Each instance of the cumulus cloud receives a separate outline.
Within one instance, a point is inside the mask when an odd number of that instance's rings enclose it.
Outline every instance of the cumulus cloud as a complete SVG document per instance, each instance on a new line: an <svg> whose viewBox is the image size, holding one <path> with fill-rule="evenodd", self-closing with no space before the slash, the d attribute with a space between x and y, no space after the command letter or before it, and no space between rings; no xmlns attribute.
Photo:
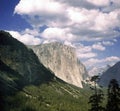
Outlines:
<svg viewBox="0 0 120 111"><path fill-rule="evenodd" d="M82 58L86 59L87 58L92 58L97 56L97 54L96 53L88 52L90 53L85 53L79 54L81 53L77 54L78 57L82 59Z"/></svg>
<svg viewBox="0 0 120 111"><path fill-rule="evenodd" d="M72 40L73 37L72 34L69 33L69 29L65 28L67 29L59 28L48 28L45 30L44 31L41 35L43 38L50 39L54 39L63 41L68 40Z"/></svg>
<svg viewBox="0 0 120 111"><path fill-rule="evenodd" d="M110 0L98 0L100 1L96 0L86 0L89 2L97 6L108 6L110 4Z"/></svg>
<svg viewBox="0 0 120 111"><path fill-rule="evenodd" d="M65 42L64 40L64 44L68 46L74 47L75 49L75 45L70 42L66 40Z"/></svg>
<svg viewBox="0 0 120 111"><path fill-rule="evenodd" d="M118 61L120 60L120 58L115 56L110 56L112 57L108 57L103 61L107 62L111 62Z"/></svg>
<svg viewBox="0 0 120 111"><path fill-rule="evenodd" d="M86 59L93 58L97 56L97 53L93 52L92 50L92 46L84 46L83 44L79 44L78 46L75 45L77 53L77 57L80 59Z"/></svg>
<svg viewBox="0 0 120 111"><path fill-rule="evenodd" d="M37 27L39 28L44 25L48 26L48 29L44 30L41 35L43 35L43 38L52 39L63 40L67 40L72 42L79 41L96 41L103 40L109 38L114 38L120 35L120 32L113 30L117 27L120 27L120 21L119 23L120 13L120 8L118 7L114 10L111 9L109 13L104 13L103 9L104 9L111 6L111 1L109 0L99 0L101 1L95 0L75 0L73 3L73 0L69 0L69 2L65 0L21 0L15 8L14 14L19 14L25 18L33 27L33 28ZM118 3L113 1L112 0L113 4L117 4ZM100 7L101 5L101 10L99 10L99 5ZM54 32L53 32L50 30L54 30Z"/></svg>
<svg viewBox="0 0 120 111"><path fill-rule="evenodd" d="M112 46L117 40L116 38L120 36L120 31L115 29L117 29L120 27L120 0L67 0L20 0L18 4L16 6L14 12L14 14L18 14L22 16L28 23L30 23L33 29L32 30L28 28L23 31L20 32L12 31L10 33L19 40L26 44L30 44L34 45L42 43L47 43L56 41L60 41L67 45L71 46L76 47L77 54L80 59L84 59L86 61L84 62L87 67L91 67L94 65L99 65L105 63L111 63L115 62L120 59L119 58L115 56L111 57L108 57L104 59L98 59L98 55L100 55L96 52L106 51L106 46ZM85 45L82 44L76 45L76 43L80 43L81 42L92 42L92 44L88 45L89 44ZM42 28L40 28L44 26L46 26L46 27L43 31Z"/></svg>
<svg viewBox="0 0 120 111"><path fill-rule="evenodd" d="M78 49L79 53L83 53L90 52L92 51L92 47L90 46L86 46L82 45L78 47L77 46L77 51Z"/></svg>
<svg viewBox="0 0 120 111"><path fill-rule="evenodd" d="M89 75L92 76L96 75L101 74L105 71L107 70L107 66L103 66L101 67L93 67L93 68L89 70Z"/></svg>
<svg viewBox="0 0 120 111"><path fill-rule="evenodd" d="M120 57L112 56L111 57L107 57L104 59L90 59L84 63L87 65L88 65L89 75L91 76L101 73L107 69L109 67L107 66L112 66L113 65L117 62L120 61Z"/></svg>
<svg viewBox="0 0 120 111"><path fill-rule="evenodd" d="M22 32L25 34L29 34L35 36L39 36L39 30L35 29L33 30L26 28L28 29L24 29L26 30Z"/></svg>
<svg viewBox="0 0 120 111"><path fill-rule="evenodd" d="M107 6L103 8L102 9L103 12L107 12L107 13L120 8L120 0L110 0L110 5Z"/></svg>
<svg viewBox="0 0 120 111"><path fill-rule="evenodd" d="M107 57L103 59L91 58L84 62L85 65L89 67L87 68L91 68L95 66L98 67L100 67L102 65L103 65L107 64L112 65L117 62L120 61L120 57L114 56L109 56L111 57Z"/></svg>
<svg viewBox="0 0 120 111"><path fill-rule="evenodd" d="M60 4L61 3L54 1L56 0L20 0L19 4L15 7L15 11L14 13L22 14L23 16L23 14L38 15L38 13L41 15L56 14L62 13L64 5Z"/></svg>
<svg viewBox="0 0 120 111"><path fill-rule="evenodd" d="M98 44L94 44L93 43L92 48L97 50L104 51L105 49L105 47L100 43L96 43Z"/></svg>
<svg viewBox="0 0 120 111"><path fill-rule="evenodd" d="M106 46L110 46L114 45L114 42L110 41L103 41L102 44Z"/></svg>
<svg viewBox="0 0 120 111"><path fill-rule="evenodd" d="M76 45L75 45L78 57L78 58L82 59L86 59L93 58L97 57L99 55L95 52L98 51L105 51L106 49L102 44L101 42L97 42L99 43L95 43L92 45L86 45L86 46L82 44Z"/></svg>
<svg viewBox="0 0 120 111"><path fill-rule="evenodd" d="M37 45L41 43L41 40L38 38L37 38L30 34L22 34L16 31L8 31L12 36L22 42L27 45Z"/></svg>
<svg viewBox="0 0 120 111"><path fill-rule="evenodd" d="M16 5L14 13L16 14L16 13L21 15L24 16L25 19L34 27L39 27L43 25L54 26L60 25L60 22L63 21L68 21L65 19L67 19L65 15L65 7L66 7L65 5L54 0L21 0L17 6Z"/></svg>

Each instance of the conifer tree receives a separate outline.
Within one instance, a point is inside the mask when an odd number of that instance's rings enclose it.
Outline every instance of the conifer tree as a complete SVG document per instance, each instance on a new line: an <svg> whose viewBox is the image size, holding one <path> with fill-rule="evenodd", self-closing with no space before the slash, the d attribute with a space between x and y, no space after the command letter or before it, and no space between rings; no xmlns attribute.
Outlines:
<svg viewBox="0 0 120 111"><path fill-rule="evenodd" d="M103 111L104 109L101 104L104 98L104 95L101 89L99 87L98 89L97 82L99 80L99 76L94 76L90 79L92 80L90 81L94 83L94 87L92 87L90 88L94 91L93 95L90 96L89 101L88 103L91 104L91 109L88 110L91 111Z"/></svg>
<svg viewBox="0 0 120 111"><path fill-rule="evenodd" d="M106 111L120 111L120 88L118 83L116 79L112 79L109 84L108 89L108 99L106 107Z"/></svg>

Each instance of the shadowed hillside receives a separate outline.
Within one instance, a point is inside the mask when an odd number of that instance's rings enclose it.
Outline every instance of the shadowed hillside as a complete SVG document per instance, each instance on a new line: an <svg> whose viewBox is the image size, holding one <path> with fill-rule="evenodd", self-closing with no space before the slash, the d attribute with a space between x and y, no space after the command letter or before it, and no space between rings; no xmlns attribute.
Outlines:
<svg viewBox="0 0 120 111"><path fill-rule="evenodd" d="M1 99L0 104L1 111L78 111L83 110L81 111L86 111L89 107L87 103L90 92L89 91L85 89L81 89L74 86L68 84L59 79L48 69L43 66L39 61L37 57L33 52L31 49L29 49L23 44L17 40L12 37L9 33L2 31L0 31L0 101Z"/></svg>
<svg viewBox="0 0 120 111"><path fill-rule="evenodd" d="M116 79L120 85L120 62L119 62L117 63L113 66L109 68L109 69L104 72L100 78L100 80L99 84L103 86L108 86L109 82L111 81L109 80Z"/></svg>

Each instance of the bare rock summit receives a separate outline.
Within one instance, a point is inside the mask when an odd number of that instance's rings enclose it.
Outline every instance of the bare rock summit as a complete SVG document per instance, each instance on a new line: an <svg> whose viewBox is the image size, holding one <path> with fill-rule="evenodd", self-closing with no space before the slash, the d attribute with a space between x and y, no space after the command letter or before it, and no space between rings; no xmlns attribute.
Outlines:
<svg viewBox="0 0 120 111"><path fill-rule="evenodd" d="M84 80L87 76L87 72L85 66L77 59L76 54L75 48L62 44L62 43L55 42L53 43L43 44L35 46L33 46L31 47L38 57L40 61L44 66L48 68L59 78L68 83L82 88L83 87L82 84L83 78Z"/></svg>

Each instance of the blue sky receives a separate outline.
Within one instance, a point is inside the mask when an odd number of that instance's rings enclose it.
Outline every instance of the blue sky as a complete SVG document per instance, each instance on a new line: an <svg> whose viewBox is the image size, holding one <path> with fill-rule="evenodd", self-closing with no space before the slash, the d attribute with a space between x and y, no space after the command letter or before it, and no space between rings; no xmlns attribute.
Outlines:
<svg viewBox="0 0 120 111"><path fill-rule="evenodd" d="M120 61L120 50L119 52L120 44L120 0L73 0L59 0L0 0L0 29L5 30L9 32L17 39L25 44L30 45L35 45L43 43L47 43L51 42L58 41L76 48L76 52L79 59L82 61L89 71L92 76L100 67L104 67L108 64L112 65L118 61Z"/></svg>

